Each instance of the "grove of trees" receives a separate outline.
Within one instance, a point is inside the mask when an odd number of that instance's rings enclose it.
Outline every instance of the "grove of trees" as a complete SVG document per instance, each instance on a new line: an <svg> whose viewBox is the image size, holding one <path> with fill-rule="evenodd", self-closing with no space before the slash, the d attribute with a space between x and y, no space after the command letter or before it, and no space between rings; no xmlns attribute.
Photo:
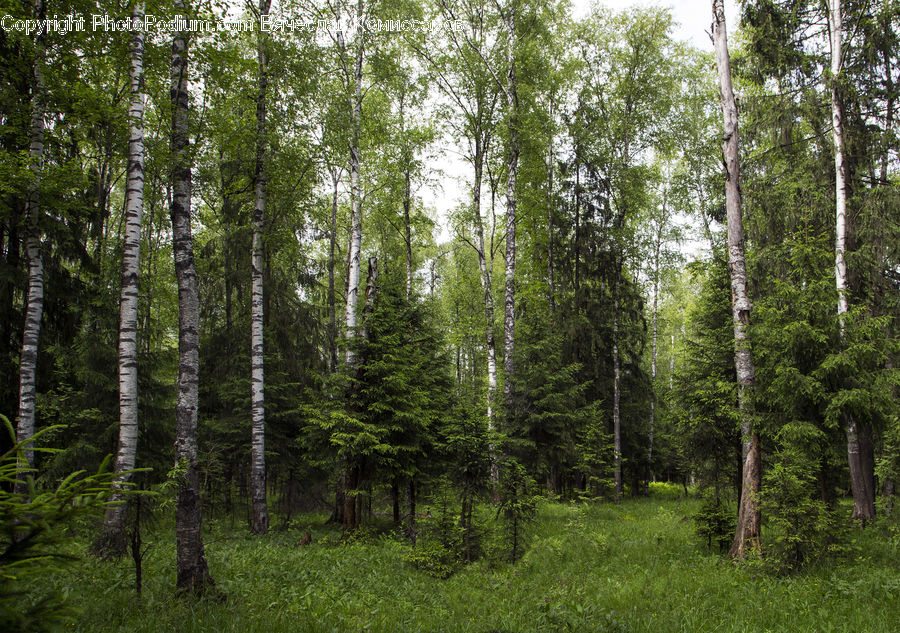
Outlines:
<svg viewBox="0 0 900 633"><path fill-rule="evenodd" d="M289 525L296 513L325 508L348 535L385 512L415 542L419 504L441 495L452 498L470 561L473 507L489 503L517 522L536 494L586 502L644 495L654 480L698 487L708 516L725 512L731 557L765 556L792 570L826 551L838 532L862 528L891 511L900 465L897 364L900 353L900 145L896 123L900 83L900 4L895 0L762 0L741 3L740 30L726 34L722 0L703 8L715 54L679 42L667 9L594 10L576 20L567 1L292 0L218 4L189 0L38 0L6 3L0 52L0 412L15 419L17 472L0 483L18 502L114 455L112 498L93 548L102 557L125 553L130 490L174 487L178 590L196 594L214 587L204 551L202 522L219 518L258 534ZM24 21L85 15L85 28L25 30ZM91 28L93 14L145 25L149 28ZM437 210L426 191L461 196Z"/></svg>

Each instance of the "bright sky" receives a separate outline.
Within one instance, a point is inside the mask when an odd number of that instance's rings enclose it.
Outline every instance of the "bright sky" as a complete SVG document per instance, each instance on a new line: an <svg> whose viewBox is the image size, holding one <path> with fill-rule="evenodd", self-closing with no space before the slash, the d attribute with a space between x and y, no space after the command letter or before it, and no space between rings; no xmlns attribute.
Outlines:
<svg viewBox="0 0 900 633"><path fill-rule="evenodd" d="M618 11L635 6L640 7L662 6L671 8L676 25L675 38L687 41L700 50L712 52L713 48L708 34L712 19L711 0L598 0L572 0L573 16L579 18L587 16L593 3ZM445 242L451 239L446 220L450 211L468 196L465 189L470 169L456 151L448 151L439 161L444 174L433 183L426 184L419 192L426 206L436 209L442 230L438 241ZM726 25L729 38L735 33L739 15L737 0L725 0Z"/></svg>

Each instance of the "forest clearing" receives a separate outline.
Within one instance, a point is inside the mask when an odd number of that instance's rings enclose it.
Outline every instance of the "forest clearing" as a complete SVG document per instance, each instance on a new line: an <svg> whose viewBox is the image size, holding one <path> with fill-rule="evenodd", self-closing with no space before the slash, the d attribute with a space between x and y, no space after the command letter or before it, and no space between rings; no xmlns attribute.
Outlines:
<svg viewBox="0 0 900 633"><path fill-rule="evenodd" d="M515 565L502 561L506 552L494 551L494 558L462 568L448 579L438 578L412 556L412 547L383 520L353 543L340 543L340 530L320 514L296 517L293 530L272 530L267 537L254 537L241 530L227 530L219 520L205 536L213 575L224 596L188 603L171 595L173 544L170 529L147 538L152 544L144 564L145 583L140 599L134 594L134 568L130 561L100 563L87 558L55 581L67 588L76 613L68 630L137 633L223 631L242 633L366 632L401 633L575 632L584 633L751 631L833 632L856 630L874 633L895 631L900 609L896 596L900 583L900 531L896 522L881 524L843 544L844 559L817 563L801 576L778 577L759 567L737 566L697 537L690 517L699 507L697 499L680 499L676 487L661 487L659 495L600 506L542 503L528 528L524 554ZM423 546L435 557L439 537L432 523L423 533ZM308 526L314 536L308 547L296 544ZM503 550L502 538L486 546Z"/></svg>
<svg viewBox="0 0 900 633"><path fill-rule="evenodd" d="M900 473L900 134L900 0L713 0L662 7L578 0L21 0L0 6L0 630L5 631L571 631L887 631L896 629L900 562L896 483Z"/></svg>

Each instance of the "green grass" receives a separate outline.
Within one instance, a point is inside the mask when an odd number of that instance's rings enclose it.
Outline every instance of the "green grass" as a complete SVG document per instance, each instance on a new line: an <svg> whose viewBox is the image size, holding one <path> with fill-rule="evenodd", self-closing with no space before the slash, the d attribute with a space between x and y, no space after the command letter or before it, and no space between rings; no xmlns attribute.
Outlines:
<svg viewBox="0 0 900 633"><path fill-rule="evenodd" d="M224 599L183 600L174 598L174 545L167 533L144 538L151 546L145 561L144 598L138 603L133 590L133 568L128 560L110 564L86 557L56 579L78 611L65 630L84 632L322 632L499 632L578 631L589 632L762 631L818 632L838 631L895 632L900 618L900 541L895 530L881 525L853 535L856 540L846 560L822 563L795 577L776 577L751 564L735 564L705 549L688 518L697 501L651 498L614 505L543 504L527 530L527 552L516 565L493 566L481 561L442 581L415 569L405 560L406 545L387 534L362 543L335 546L336 535L317 517L310 517L314 541L309 547L295 547L302 532L275 532L263 538L215 529L205 537L210 568Z"/></svg>

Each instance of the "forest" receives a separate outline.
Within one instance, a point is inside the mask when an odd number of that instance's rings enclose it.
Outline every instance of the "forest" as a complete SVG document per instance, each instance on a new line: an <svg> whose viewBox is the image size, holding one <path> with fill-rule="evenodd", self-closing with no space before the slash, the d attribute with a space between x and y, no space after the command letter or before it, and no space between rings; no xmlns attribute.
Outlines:
<svg viewBox="0 0 900 633"><path fill-rule="evenodd" d="M0 17L0 629L6 631L339 631L517 633L532 631L893 631L900 614L900 514L893 511L900 466L900 102L900 2L896 0L697 0L688 14L669 8L545 0L252 0L3 0ZM702 47L677 35L685 18L703 25L710 42Z"/></svg>

